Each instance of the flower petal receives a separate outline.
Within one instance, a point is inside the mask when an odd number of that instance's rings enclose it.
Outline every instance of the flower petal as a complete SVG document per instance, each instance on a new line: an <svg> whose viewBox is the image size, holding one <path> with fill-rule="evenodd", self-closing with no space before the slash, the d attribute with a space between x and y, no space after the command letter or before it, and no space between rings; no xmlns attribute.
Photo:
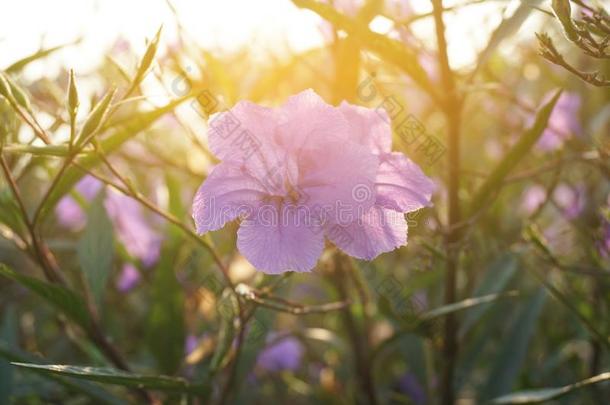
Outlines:
<svg viewBox="0 0 610 405"><path fill-rule="evenodd" d="M377 206L374 206L368 211L358 220L346 226L335 224L326 224L325 229L326 237L333 242L336 246L349 255L360 259L369 260L373 259L382 253L391 251L398 247L406 245L407 239L407 223L404 217L404 214Z"/></svg>
<svg viewBox="0 0 610 405"><path fill-rule="evenodd" d="M394 151L393 153L382 155L376 180L377 199L376 204L380 205L386 208L401 212L411 212L430 205L431 197L436 188L434 182L424 174L417 164L416 164L402 154Z"/></svg>
<svg viewBox="0 0 610 405"><path fill-rule="evenodd" d="M349 126L342 113L336 108L328 104L312 90L309 89L291 97L287 101L280 109L279 114L280 123L275 138L276 144L285 150L292 152L297 152L304 148L310 149L323 147L328 141L346 141L349 136Z"/></svg>
<svg viewBox="0 0 610 405"><path fill-rule="evenodd" d="M219 164L214 168L195 194L192 211L196 226L197 233L201 234L220 229L228 222L233 220L239 216L251 214L265 195L265 189L261 183L245 172L244 167L230 160Z"/></svg>
<svg viewBox="0 0 610 405"><path fill-rule="evenodd" d="M375 154L386 153L391 152L392 142L392 133L390 123L390 119L384 109L372 109L350 104L345 101L338 107L348 122L350 127L350 140L367 147Z"/></svg>
<svg viewBox="0 0 610 405"><path fill-rule="evenodd" d="M287 271L308 272L314 267L324 248L324 236L320 226L310 223L308 213L298 207L290 205L284 205L280 207L276 205L264 205L258 209L257 214L242 222L238 231L237 246L246 259L260 271L270 274L279 274Z"/></svg>
<svg viewBox="0 0 610 405"><path fill-rule="evenodd" d="M361 145L349 142L336 142L328 141L323 148L302 151L299 157L299 175L298 190L304 197L302 201L308 208L324 222L328 220L337 223L348 224L358 218L374 204L376 198L375 185L375 179L379 163L378 157Z"/></svg>

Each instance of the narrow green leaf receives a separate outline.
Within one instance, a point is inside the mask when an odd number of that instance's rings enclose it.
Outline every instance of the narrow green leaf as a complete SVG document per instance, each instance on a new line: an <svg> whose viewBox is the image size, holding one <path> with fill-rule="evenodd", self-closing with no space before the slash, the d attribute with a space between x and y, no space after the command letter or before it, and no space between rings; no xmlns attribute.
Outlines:
<svg viewBox="0 0 610 405"><path fill-rule="evenodd" d="M79 99L74 73L74 72L71 68L69 76L68 95L68 110L72 120L76 117L77 111L80 104Z"/></svg>
<svg viewBox="0 0 610 405"><path fill-rule="evenodd" d="M485 400L489 400L499 395L503 395L511 390L520 371L526 356L530 340L534 333L535 327L547 297L546 291L541 287L522 307L520 312L514 322L512 323L510 331L501 343L500 352L497 357L489 375L481 396Z"/></svg>
<svg viewBox="0 0 610 405"><path fill-rule="evenodd" d="M114 253L114 243L112 223L108 217L103 205L104 193L99 193L90 205L87 216L87 225L83 234L78 244L77 253L80 265L88 285L99 307L108 278L111 271Z"/></svg>
<svg viewBox="0 0 610 405"><path fill-rule="evenodd" d="M484 304L490 303L502 298L514 297L518 296L518 291L511 291L506 293L492 294L470 298L454 303L436 308L426 312L421 316L422 320L427 321L459 311Z"/></svg>
<svg viewBox="0 0 610 405"><path fill-rule="evenodd" d="M45 378L51 380L63 386L72 392L77 392L87 396L92 400L92 403L106 405L123 405L127 403L120 399L113 394L95 384L85 381L81 381L65 378L55 374L51 374L47 372L42 372L35 370L31 370ZM18 348L0 340L0 357L10 362L14 362L35 364L39 364L39 359L27 353L22 352Z"/></svg>
<svg viewBox="0 0 610 405"><path fill-rule="evenodd" d="M502 21L492 34L486 46L479 55L475 70L471 73L470 80L482 68L490 57L504 40L511 37L522 25L526 20L531 12L542 0L523 0L519 6L510 17L502 20Z"/></svg>
<svg viewBox="0 0 610 405"><path fill-rule="evenodd" d="M540 403L559 398L581 388L591 385L610 380L610 372L606 372L596 376L583 380L573 384L555 388L549 388L530 390L525 390L500 397L493 400L493 404L525 404Z"/></svg>
<svg viewBox="0 0 610 405"><path fill-rule="evenodd" d="M386 61L394 64L400 68L407 74L421 87L433 96L434 98L439 99L436 88L430 80L426 72L420 65L416 54L401 42L372 31L366 25L355 19L352 19L340 13L330 5L314 0L292 0L297 7L306 8L316 13L331 23L337 28L343 30L361 42L363 46L376 53Z"/></svg>
<svg viewBox="0 0 610 405"><path fill-rule="evenodd" d="M137 115L128 121L117 127L114 133L100 141L102 148L107 156L119 149L124 143L135 136L140 132L146 129L164 115L174 110L176 107L193 96L189 95L174 100L163 106L151 111ZM70 167L60 181L58 186L51 195L41 213L41 218L45 218L62 197L67 194L84 175L82 170L74 167ZM92 168L99 164L101 160L98 155L89 155L76 160L82 166L88 168Z"/></svg>
<svg viewBox="0 0 610 405"><path fill-rule="evenodd" d="M103 125L107 116L113 98L116 93L116 89L114 88L109 90L96 105L90 113L82 127L80 133L77 137L76 144L78 146L86 144L100 127Z"/></svg>
<svg viewBox="0 0 610 405"><path fill-rule="evenodd" d="M84 301L77 295L73 292L61 286L46 283L37 279L17 273L0 263L0 275L12 280L20 284L36 294L64 314L71 320L85 329L89 327L89 318Z"/></svg>
<svg viewBox="0 0 610 405"><path fill-rule="evenodd" d="M574 42L579 40L579 36L577 30L571 17L571 8L569 0L552 0L552 8L554 13L560 22L562 26L565 35L569 40Z"/></svg>
<svg viewBox="0 0 610 405"><path fill-rule="evenodd" d="M19 106L23 107L26 111L31 112L31 104L29 98L24 90L16 83L11 78L7 76L5 78L6 82L10 88L10 92L14 100Z"/></svg>
<svg viewBox="0 0 610 405"><path fill-rule="evenodd" d="M65 44L42 50L40 50L12 64L7 68L5 70L7 73L14 74L19 72L28 65L32 62L44 58L57 51L65 47L78 43L81 40L78 40L71 43Z"/></svg>
<svg viewBox="0 0 610 405"><path fill-rule="evenodd" d="M4 342L9 347L13 348L16 346L17 336L17 322L13 308L10 306L4 310L0 327L0 342ZM0 405L6 405L10 404L11 395L13 390L13 367L7 360L0 360Z"/></svg>
<svg viewBox="0 0 610 405"><path fill-rule="evenodd" d="M500 189L503 181L510 172L529 151L539 139L546 127L550 116L561 94L562 90L558 90L549 102L542 107L537 114L534 124L527 130L494 169L489 176L481 186L472 199L470 214L473 215L479 211L483 206L490 201L494 193Z"/></svg>
<svg viewBox="0 0 610 405"><path fill-rule="evenodd" d="M145 375L126 372L112 368L86 367L67 365L43 365L27 363L13 362L15 366L21 367L45 373L56 374L93 381L101 383L118 385L153 390L183 393L204 394L209 390L208 386L201 384L192 384L182 378L159 375Z"/></svg>
<svg viewBox="0 0 610 405"><path fill-rule="evenodd" d="M161 26L153 38L150 42L140 63L132 84L132 87L138 86L147 73L153 61L156 54L161 33L163 27Z"/></svg>
<svg viewBox="0 0 610 405"><path fill-rule="evenodd" d="M218 370L222 365L231 347L235 337L235 326L234 324L236 312L234 295L228 290L224 290L221 298L218 304L218 309L220 316L220 328L218 333L217 346L211 361L210 367L212 371Z"/></svg>
<svg viewBox="0 0 610 405"><path fill-rule="evenodd" d="M183 240L170 236L170 240L165 243L161 254L161 258L154 270L150 300L151 304L146 327L146 342L156 361L160 370L165 373L171 374L177 371L182 361L184 354L183 347L186 335L184 313L184 294L181 286L176 277L175 270L176 259L183 244Z"/></svg>
<svg viewBox="0 0 610 405"><path fill-rule="evenodd" d="M509 281L512 279L518 268L518 262L516 258L513 254L509 253L504 255L492 263L487 270L484 278L476 289L473 294L474 297L480 297L489 294L497 294L504 290ZM473 325L482 317L489 307L485 306L481 306L468 311L462 323L461 322L460 333L462 336L468 332Z"/></svg>

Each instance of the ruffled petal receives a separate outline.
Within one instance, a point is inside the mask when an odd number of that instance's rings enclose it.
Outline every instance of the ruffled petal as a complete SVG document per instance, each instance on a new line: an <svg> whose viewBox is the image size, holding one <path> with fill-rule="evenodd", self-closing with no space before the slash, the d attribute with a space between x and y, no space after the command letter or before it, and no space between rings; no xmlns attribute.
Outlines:
<svg viewBox="0 0 610 405"><path fill-rule="evenodd" d="M299 207L288 205L264 205L257 210L257 214L242 222L237 234L237 247L243 256L260 271L270 274L279 274L287 271L308 272L314 267L324 248L324 236L322 228L309 220L308 213Z"/></svg>
<svg viewBox="0 0 610 405"><path fill-rule="evenodd" d="M325 229L326 237L330 240L340 249L349 255L360 259L371 260L382 253L391 251L407 244L407 223L402 213L380 207L375 205L358 220L346 226L326 224Z"/></svg>
<svg viewBox="0 0 610 405"><path fill-rule="evenodd" d="M303 196L301 202L311 210L312 214L317 216L324 222L328 221L345 224L352 222L372 207L376 199L375 180L379 162L378 157L362 146L351 142L335 142L329 141L322 148L303 151L299 157L299 169L300 175L298 185L299 194Z"/></svg>
<svg viewBox="0 0 610 405"><path fill-rule="evenodd" d="M372 109L350 104L345 101L338 107L348 122L350 127L350 140L359 144L367 147L374 153L378 154L391 152L392 142L392 134L390 120L385 110L380 108L376 109Z"/></svg>
<svg viewBox="0 0 610 405"><path fill-rule="evenodd" d="M380 156L381 161L377 175L376 182L377 199L376 204L386 208L401 212L411 212L427 206L431 206L431 197L436 187L432 180L423 173L419 166L403 155L403 154L396 152Z"/></svg>
<svg viewBox="0 0 610 405"><path fill-rule="evenodd" d="M349 136L349 126L342 113L336 108L328 104L312 90L309 89L290 97L284 105L279 109L280 121L275 138L276 144L285 150L294 153L304 149L315 149L325 146L328 141L346 141Z"/></svg>
<svg viewBox="0 0 610 405"><path fill-rule="evenodd" d="M197 233L201 234L222 228L226 223L235 219L239 216L247 216L251 214L262 200L266 191L262 184L244 171L243 167L234 162L228 161L217 165L197 191L193 201L192 214L195 221Z"/></svg>

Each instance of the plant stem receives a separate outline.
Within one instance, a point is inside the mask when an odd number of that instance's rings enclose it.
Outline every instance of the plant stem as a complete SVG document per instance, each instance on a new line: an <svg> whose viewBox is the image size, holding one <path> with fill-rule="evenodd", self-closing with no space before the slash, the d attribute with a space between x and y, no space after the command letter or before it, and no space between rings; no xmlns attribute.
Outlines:
<svg viewBox="0 0 610 405"><path fill-rule="evenodd" d="M456 91L454 75L449 65L446 42L442 0L432 0L437 41L439 62L443 88L446 97L442 106L446 118L448 133L448 231L445 241L447 253L444 301L446 305L454 303L457 297L457 281L459 250L458 245L460 231L455 225L460 222L459 184L460 162L460 138L461 112L462 102ZM458 350L457 330L458 330L457 320L454 314L449 314L446 318L444 328L443 352L444 360L441 383L441 403L449 405L455 403L455 394L453 385L455 366Z"/></svg>
<svg viewBox="0 0 610 405"><path fill-rule="evenodd" d="M373 405L377 404L375 385L372 373L372 357L368 339L369 339L368 330L362 332L359 328L356 320L353 315L349 306L343 308L342 312L343 322L346 328L353 349L355 364L362 391L366 398L368 404ZM349 284L349 277L343 263L344 258L337 252L335 259L335 272L334 277L335 285L341 301L345 302L349 301L347 285Z"/></svg>

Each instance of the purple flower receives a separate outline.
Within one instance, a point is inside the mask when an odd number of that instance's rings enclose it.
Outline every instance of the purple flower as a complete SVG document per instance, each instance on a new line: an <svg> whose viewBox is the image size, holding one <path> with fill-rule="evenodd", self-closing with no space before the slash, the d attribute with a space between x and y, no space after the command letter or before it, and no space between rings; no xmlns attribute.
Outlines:
<svg viewBox="0 0 610 405"><path fill-rule="evenodd" d="M601 239L598 244L599 251L602 257L606 258L606 259L610 258L610 221L604 219L602 226L602 235Z"/></svg>
<svg viewBox="0 0 610 405"><path fill-rule="evenodd" d="M141 206L131 198L108 188L104 202L105 208L117 232L118 239L122 242L126 250L131 256L140 260L145 267L153 266L159 258L162 237L150 225L145 217ZM66 196L59 201L55 211L59 222L62 226L74 230L82 229L86 221L86 215L77 201L71 196ZM75 186L75 190L84 201L91 201L101 191L103 184L92 176L86 176Z"/></svg>
<svg viewBox="0 0 610 405"><path fill-rule="evenodd" d="M526 188L522 195L521 206L521 211L528 215L532 214L539 209L546 199L546 189L540 185L536 184Z"/></svg>
<svg viewBox="0 0 610 405"><path fill-rule="evenodd" d="M159 258L162 239L161 236L152 229L143 214L142 209L139 203L131 198L112 190L108 190L104 205L109 217L113 223L119 239L122 243L129 254L133 257L140 259L145 267L149 267L155 264Z"/></svg>
<svg viewBox="0 0 610 405"><path fill-rule="evenodd" d="M552 151L558 149L563 146L564 142L571 137L582 133L582 128L578 116L581 105L581 97L575 93L565 92L560 97L549 119L547 127L543 133L537 144L537 148L543 151ZM551 96L550 94L544 97L547 99Z"/></svg>
<svg viewBox="0 0 610 405"><path fill-rule="evenodd" d="M257 362L257 367L264 370L272 372L277 372L286 370L295 371L300 365L304 350L302 345L299 340L293 337L285 337L280 340L275 342L268 346L258 355Z"/></svg>
<svg viewBox="0 0 610 405"><path fill-rule="evenodd" d="M121 273L117 281L116 285L118 290L123 293L126 293L130 291L138 285L141 278L140 274L137 268L129 263L123 265Z"/></svg>
<svg viewBox="0 0 610 405"><path fill-rule="evenodd" d="M67 195L58 202L55 210L59 224L72 230L78 230L83 228L86 222L86 216L80 204L73 196ZM75 187L75 192L78 194L78 198L82 198L85 202L90 201L98 194L102 187L102 183L92 176L87 176L80 180Z"/></svg>
<svg viewBox="0 0 610 405"><path fill-rule="evenodd" d="M398 385L399 391L409 396L413 403L417 405L426 404L426 394L424 389L420 383L417 378L413 373L407 372L399 379Z"/></svg>
<svg viewBox="0 0 610 405"><path fill-rule="evenodd" d="M584 185L578 185L573 187L563 183L558 185L553 194L554 202L562 209L564 214L567 219L574 219L580 215L585 208L586 200L585 188Z"/></svg>
<svg viewBox="0 0 610 405"><path fill-rule="evenodd" d="M220 229L228 222L238 218L242 219L237 238L238 250L258 269L271 275L291 270L303 272L313 269L323 250L325 237L346 253L358 258L370 260L381 254L406 244L407 224L403 214L429 205L435 186L417 165L400 153L391 151L392 138L389 118L384 112L343 103L338 109L327 104L310 89L290 98L280 109L270 109L245 101L240 102L227 112L214 116L210 123L209 143L211 151L223 162L216 166L196 193L193 204L193 216L199 234Z"/></svg>

